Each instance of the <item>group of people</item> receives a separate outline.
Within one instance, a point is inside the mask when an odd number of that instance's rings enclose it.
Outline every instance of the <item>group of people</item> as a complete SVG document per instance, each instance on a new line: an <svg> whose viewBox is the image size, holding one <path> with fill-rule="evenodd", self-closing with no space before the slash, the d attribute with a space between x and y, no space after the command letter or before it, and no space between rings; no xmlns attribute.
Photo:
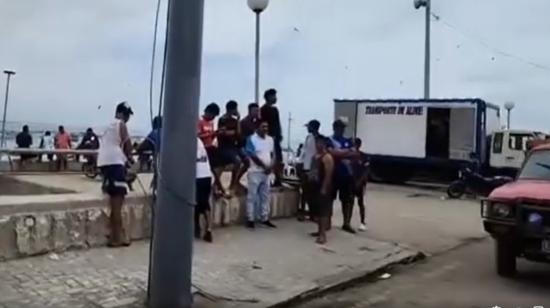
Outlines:
<svg viewBox="0 0 550 308"><path fill-rule="evenodd" d="M307 124L308 134L301 151L298 173L301 183L302 197L299 212L299 220L303 220L308 213L310 219L318 223L318 231L311 234L317 238L316 243L323 244L327 241L326 232L331 229L332 225L333 202L338 198L342 206L343 223L342 230L354 234L355 230L351 225L354 203L357 198L360 211L360 217L361 223L358 230L366 231L366 216L364 198L368 175L368 169L369 163L367 155L360 150L362 143L361 139L345 137L346 122L337 119L332 125L333 135L329 137L321 135L319 131L321 125L319 121L313 120Z"/></svg>
<svg viewBox="0 0 550 308"><path fill-rule="evenodd" d="M65 130L64 126L58 126L58 132L53 136L51 131L45 131L41 138L38 148L49 151L58 150L67 150L72 149L72 142L71 135ZM84 149L95 150L99 148L99 140L91 128L88 128L81 141L78 145L76 149ZM22 149L29 149L33 144L33 138L28 125L24 125L21 132L17 134L16 139L17 148ZM59 154L55 158L57 165L57 170L61 171L66 170L68 165L67 156ZM43 158L42 155L29 154L21 154L21 164L24 164L28 160L36 158L41 162ZM54 154L50 153L46 155L48 161L53 162L54 160Z"/></svg>
<svg viewBox="0 0 550 308"><path fill-rule="evenodd" d="M264 94L265 103L261 106L255 102L248 105L248 114L241 119L238 109L238 103L232 100L226 103L224 114L220 116L220 107L215 103L208 104L198 122L197 180L196 185L195 232L196 237L212 242L210 197L211 193L216 197L230 197L242 191L241 178L247 173L247 227L253 230L258 222L270 228L277 228L269 219L270 197L271 187L278 187L282 185L281 179L282 167L282 150L281 146L282 136L279 113L276 106L277 100L277 93L275 89L269 89ZM231 172L231 179L227 188L222 183L220 176L228 167ZM202 234L201 217L203 217L204 235ZM270 178L274 175L273 184ZM216 125L214 120L219 117Z"/></svg>
<svg viewBox="0 0 550 308"><path fill-rule="evenodd" d="M230 100L225 107L225 113L220 116L220 107L214 103L207 105L198 121L196 168L196 201L194 222L195 236L209 242L213 242L211 212L211 195L218 198L237 194L241 177L247 173L246 228L254 229L258 223L272 229L277 227L270 221L270 195L272 187L281 185L282 156L281 149L282 136L279 115L276 105L278 93L273 88L264 93L265 103L261 106L255 103L248 104L248 115L241 119L238 110L238 103ZM307 124L308 134L303 147L299 172L301 183L302 199L298 218L303 221L306 215L318 224L317 232L312 233L317 243L324 244L327 240L327 233L332 227L333 202L338 198L342 205L343 221L342 230L351 233L356 232L351 223L355 199L358 198L361 220L360 230L366 230L364 195L368 173L368 156L360 150L362 140L345 137L346 123L340 120L333 122L333 136L327 137L320 134L320 121L312 120ZM129 239L124 236L121 211L126 193L126 165L134 163L130 138L126 124L134 112L125 102L117 106L114 119L102 136L97 161L103 175L103 191L110 195L111 217L111 233L109 245L115 247L129 245ZM153 122L154 129L145 140L143 144L159 153L162 119L156 118ZM220 178L223 171L229 168L231 172L230 186L225 189Z"/></svg>

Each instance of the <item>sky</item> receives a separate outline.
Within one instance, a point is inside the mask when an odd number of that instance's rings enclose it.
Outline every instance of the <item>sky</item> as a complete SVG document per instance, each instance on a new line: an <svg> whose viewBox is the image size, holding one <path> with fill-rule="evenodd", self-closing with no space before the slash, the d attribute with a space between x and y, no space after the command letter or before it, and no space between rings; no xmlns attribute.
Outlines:
<svg viewBox="0 0 550 308"><path fill-rule="evenodd" d="M149 81L156 0L0 0L0 69L14 69L18 74L12 79L8 120L13 121L88 126L101 126L109 121L117 102L127 100L137 113L130 126L137 131L147 131L149 124ZM424 39L424 11L414 9L411 0L271 0L269 8L262 14L261 89L276 88L279 92L279 106L285 131L291 111L292 142L299 140L306 134L302 124L315 117L323 123L322 131L327 132L333 118L333 98L421 98L423 93ZM550 0L513 0L432 0L433 11L440 19L432 18L432 98L478 97L499 105L512 100L517 106L512 115L513 127L550 131L550 103L550 18ZM201 97L201 107L212 101L224 105L230 98L239 101L243 115L254 94L254 17L244 0L206 0ZM167 0L163 0L157 54L162 55ZM155 73L155 96L158 96L161 60L158 56ZM4 93L4 77L2 75L0 93Z"/></svg>

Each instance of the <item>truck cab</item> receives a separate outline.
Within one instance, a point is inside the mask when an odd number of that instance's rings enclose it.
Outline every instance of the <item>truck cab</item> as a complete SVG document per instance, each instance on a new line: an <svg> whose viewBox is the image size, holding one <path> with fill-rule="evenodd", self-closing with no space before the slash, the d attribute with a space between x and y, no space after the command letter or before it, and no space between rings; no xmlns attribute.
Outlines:
<svg viewBox="0 0 550 308"><path fill-rule="evenodd" d="M526 130L499 130L492 133L488 139L490 143L488 163L492 173L514 175L521 167L525 159L525 154L528 149L528 145L530 141L540 138L538 134L532 131Z"/></svg>
<svg viewBox="0 0 550 308"><path fill-rule="evenodd" d="M510 276L516 273L516 260L521 257L533 261L550 263L550 144L544 144L533 149L528 155L515 181L494 190L487 199L482 201L481 207L484 229L494 238L495 246L495 261L497 273L502 276Z"/></svg>

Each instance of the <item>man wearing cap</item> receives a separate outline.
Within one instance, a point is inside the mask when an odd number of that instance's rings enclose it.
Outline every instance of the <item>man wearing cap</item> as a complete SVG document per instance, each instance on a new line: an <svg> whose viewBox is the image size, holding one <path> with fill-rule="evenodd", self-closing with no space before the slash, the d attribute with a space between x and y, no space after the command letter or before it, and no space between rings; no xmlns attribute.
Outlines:
<svg viewBox="0 0 550 308"><path fill-rule="evenodd" d="M125 101L117 105L115 115L115 119L109 124L101 138L98 154L97 163L103 175L103 182L102 186L104 193L109 194L109 204L111 209L109 247L115 247L126 246L130 245L130 241L123 227L122 212L122 208L127 191L126 174L126 170L125 166L127 162L132 163L134 162L132 155L132 145L129 133L126 124L129 120L133 112L129 105Z"/></svg>
<svg viewBox="0 0 550 308"><path fill-rule="evenodd" d="M300 160L302 163L302 170L300 170L302 186L302 196L299 210L298 211L298 218L300 221L304 220L304 216L306 215L306 210L305 205L308 204L310 217L312 220L316 217L315 213L314 204L311 200L311 196L312 192L308 184L303 175L308 173L311 169L312 161L317 152L316 143L316 139L319 135L320 123L318 120L310 120L306 125L308 133L304 143L304 148L301 155Z"/></svg>
<svg viewBox="0 0 550 308"><path fill-rule="evenodd" d="M353 191L354 183L353 179L352 161L356 158L358 153L354 149L352 139L345 137L344 135L346 127L346 123L340 119L333 122L333 135L331 138L331 147L329 151L335 160L335 164L334 199L339 198L342 205L343 223L342 229L347 232L354 234L355 230L351 226L351 221L353 210L353 202L354 204Z"/></svg>

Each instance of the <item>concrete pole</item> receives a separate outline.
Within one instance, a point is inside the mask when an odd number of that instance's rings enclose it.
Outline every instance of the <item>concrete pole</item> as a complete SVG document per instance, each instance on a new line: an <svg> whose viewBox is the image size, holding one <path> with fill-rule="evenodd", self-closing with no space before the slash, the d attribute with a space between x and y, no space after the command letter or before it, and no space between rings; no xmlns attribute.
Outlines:
<svg viewBox="0 0 550 308"><path fill-rule="evenodd" d="M507 109L507 129L510 130L511 126L511 109Z"/></svg>
<svg viewBox="0 0 550 308"><path fill-rule="evenodd" d="M260 84L260 33L261 11L257 11L256 13L255 11L256 17L256 27L255 32L256 30L255 36L256 34L255 43L255 102L260 105L260 88L259 90Z"/></svg>
<svg viewBox="0 0 550 308"><path fill-rule="evenodd" d="M425 54L425 63L424 86L424 96L425 100L430 99L430 74L431 40L431 0L426 0L426 21Z"/></svg>
<svg viewBox="0 0 550 308"><path fill-rule="evenodd" d="M153 244L151 263L151 278L149 306L153 308L190 308L192 304L191 286L193 233L193 206L195 202L196 146L196 122L198 118L198 111L200 91L204 0L169 1L169 16L167 41L166 79L160 164Z"/></svg>
<svg viewBox="0 0 550 308"><path fill-rule="evenodd" d="M4 72L7 76L6 88L5 93L5 97L3 113L2 128L1 133L2 133L0 141L0 148L6 147L5 146L5 137L6 131L7 111L9 94L10 80L12 75L15 75L15 72L6 70Z"/></svg>

